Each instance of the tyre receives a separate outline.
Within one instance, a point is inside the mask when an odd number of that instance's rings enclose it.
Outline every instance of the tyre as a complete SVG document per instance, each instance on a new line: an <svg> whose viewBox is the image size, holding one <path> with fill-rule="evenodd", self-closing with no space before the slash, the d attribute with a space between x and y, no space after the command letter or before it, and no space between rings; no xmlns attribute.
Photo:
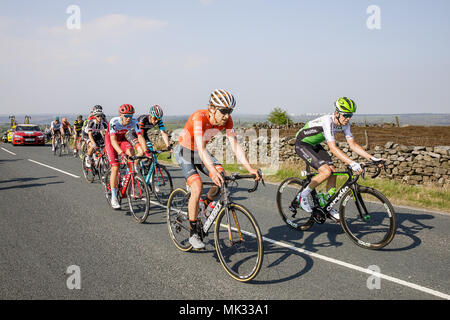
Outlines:
<svg viewBox="0 0 450 320"><path fill-rule="evenodd" d="M188 214L188 205L190 194L185 190L180 188L176 188L170 195L167 204L166 215L169 234L172 240L177 248L182 251L188 251L192 249L192 245L189 243L190 233L190 226Z"/></svg>
<svg viewBox="0 0 450 320"><path fill-rule="evenodd" d="M151 182L151 188L158 202L163 205L167 205L168 198L173 190L173 183L170 174L165 166L157 164L154 169Z"/></svg>
<svg viewBox="0 0 450 320"><path fill-rule="evenodd" d="M109 168L106 172L105 170L105 182L104 186L105 190L105 195L109 205L111 206L111 190L110 181L111 171ZM117 197L119 201L120 205L121 203L121 197L119 194L121 186L120 185L120 181L117 188L117 193L118 193Z"/></svg>
<svg viewBox="0 0 450 320"><path fill-rule="evenodd" d="M252 280L258 273L261 267L263 260L263 253L264 249L262 237L259 227L256 221L249 211L244 207L240 205L231 203L228 207L223 207L216 218L215 231L215 246L220 262L228 274L234 279L241 282L246 282Z"/></svg>
<svg viewBox="0 0 450 320"><path fill-rule="evenodd" d="M147 185L144 179L141 174L137 173L129 180L129 183L126 192L130 211L133 216L138 223L143 223L147 218L149 213L150 203L150 193Z"/></svg>
<svg viewBox="0 0 450 320"><path fill-rule="evenodd" d="M371 188L358 186L359 193L354 196L352 189L348 190L344 195L341 201L340 208L340 222L342 227L351 240L357 245L363 248L370 249L379 249L384 247L390 243L394 237L397 224L395 211L388 199L383 194L376 190Z"/></svg>
<svg viewBox="0 0 450 320"><path fill-rule="evenodd" d="M87 181L91 183L93 182L95 178L96 172L95 168L93 167L93 163L91 163L91 167L87 167L86 164L86 159L88 156L89 155L85 155L82 160L82 167L84 176Z"/></svg>
<svg viewBox="0 0 450 320"><path fill-rule="evenodd" d="M293 177L285 180L281 183L277 191L276 199L278 211L283 221L292 228L303 231L308 230L315 223L310 213L308 213L301 208L296 196L303 190L304 180Z"/></svg>

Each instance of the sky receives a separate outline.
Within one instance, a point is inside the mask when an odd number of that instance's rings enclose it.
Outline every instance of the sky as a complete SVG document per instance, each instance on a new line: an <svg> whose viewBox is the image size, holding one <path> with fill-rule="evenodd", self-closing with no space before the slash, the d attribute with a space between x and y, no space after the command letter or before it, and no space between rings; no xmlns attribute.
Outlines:
<svg viewBox="0 0 450 320"><path fill-rule="evenodd" d="M100 104L108 114L115 114L122 103L134 104L138 114L147 112L150 105L159 104L167 115L187 115L206 106L211 92L218 87L229 90L237 99L236 114L267 114L277 106L294 115L332 112L334 100L343 95L355 100L360 114L425 113L450 113L450 0L316 0L163 0L133 1L71 0L9 1L1 0L0 8L0 114L87 113L93 105ZM77 12L67 9L74 5L79 9L79 16L73 16ZM367 10L375 5L378 11ZM73 27L79 20L79 30Z"/></svg>

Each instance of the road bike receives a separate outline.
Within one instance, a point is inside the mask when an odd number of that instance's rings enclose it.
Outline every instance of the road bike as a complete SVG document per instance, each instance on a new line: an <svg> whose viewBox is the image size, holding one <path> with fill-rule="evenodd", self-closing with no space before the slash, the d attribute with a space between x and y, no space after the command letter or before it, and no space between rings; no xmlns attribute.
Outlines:
<svg viewBox="0 0 450 320"><path fill-rule="evenodd" d="M219 261L229 275L234 279L241 282L251 281L259 273L263 260L263 242L261 232L258 223L248 209L230 200L230 183L237 184L237 180L250 178L255 179L257 175L242 175L235 173L229 176L224 176L224 182L220 188L221 194L214 208L208 217L202 217L200 211L197 224L199 234L202 239L206 237L214 222L214 234L215 247ZM188 204L191 193L183 188L177 188L170 194L167 206L167 223L170 236L177 248L183 251L189 251L194 247L189 243L190 233L190 226L188 214ZM256 191L258 184L256 180L254 186L247 191L250 193ZM211 182L206 182L202 185L216 185ZM262 176L260 170L258 175Z"/></svg>
<svg viewBox="0 0 450 320"><path fill-rule="evenodd" d="M148 216L150 205L150 191L143 177L140 172L135 170L135 165L134 161L137 160L148 159L144 156L129 156L127 164L126 171L122 173L119 169L118 176L117 198L122 205L122 199L127 198L130 212L138 223L144 223ZM111 205L111 187L110 185L111 169L108 169L105 174L105 194L109 204Z"/></svg>
<svg viewBox="0 0 450 320"><path fill-rule="evenodd" d="M54 148L53 153L56 157L56 155L61 156L61 147L62 149L61 135L60 133L56 133L56 131L55 130L54 139Z"/></svg>
<svg viewBox="0 0 450 320"><path fill-rule="evenodd" d="M323 224L327 218L331 218L329 212L341 199L339 207L339 221L344 231L355 244L365 249L380 249L389 244L394 238L397 224L395 211L389 200L379 191L369 187L362 186L357 183L360 175L353 175L349 165L347 171L331 173L335 176L346 176L347 180L334 195L329 198L324 206L320 206L318 196L315 189L311 192L312 208L312 213L308 213L302 209L299 202L300 194L305 187L309 185L312 178L318 173L305 173L305 180L293 177L285 180L279 185L276 200L279 214L285 223L294 229L305 231L312 227L314 223ZM370 178L376 178L382 170L378 165L385 162L372 162L361 165L363 171L361 175L364 179L365 168L376 165L376 173Z"/></svg>
<svg viewBox="0 0 450 320"><path fill-rule="evenodd" d="M62 138L62 141L61 146L59 150L59 156L61 156L63 148L65 154L69 154L70 150L69 145L69 141L70 135L67 133L65 133Z"/></svg>
<svg viewBox="0 0 450 320"><path fill-rule="evenodd" d="M109 161L107 156L105 152L104 145L98 146L97 147L92 156L91 166L86 166L86 159L88 156L86 153L82 160L82 165L83 173L87 181L92 183L97 175L99 179L105 185L105 173L109 168Z"/></svg>
<svg viewBox="0 0 450 320"><path fill-rule="evenodd" d="M153 160L145 161L147 162L141 161L140 167L142 175L145 177L145 181L155 196L158 202L162 204L166 206L169 196L173 190L173 184L172 179L169 172L164 165L159 164L157 159L157 155L161 153L167 151L158 151L148 149L153 155Z"/></svg>

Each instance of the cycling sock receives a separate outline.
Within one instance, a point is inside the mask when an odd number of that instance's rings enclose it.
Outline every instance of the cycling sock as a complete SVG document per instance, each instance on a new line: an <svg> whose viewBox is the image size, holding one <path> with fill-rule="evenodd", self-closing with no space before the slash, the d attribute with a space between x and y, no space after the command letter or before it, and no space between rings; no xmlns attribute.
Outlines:
<svg viewBox="0 0 450 320"><path fill-rule="evenodd" d="M306 197L310 194L312 190L309 186L309 185L302 191L301 196L301 197L305 198Z"/></svg>
<svg viewBox="0 0 450 320"><path fill-rule="evenodd" d="M190 224L190 236L191 236L197 233L197 221L198 220L194 221L189 220Z"/></svg>
<svg viewBox="0 0 450 320"><path fill-rule="evenodd" d="M112 198L118 199L117 198L117 188L111 188L111 194Z"/></svg>

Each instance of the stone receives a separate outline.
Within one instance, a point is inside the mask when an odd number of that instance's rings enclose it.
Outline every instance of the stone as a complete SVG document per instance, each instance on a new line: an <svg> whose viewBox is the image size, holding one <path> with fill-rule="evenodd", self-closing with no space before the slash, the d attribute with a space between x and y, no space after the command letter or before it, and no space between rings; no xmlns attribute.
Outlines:
<svg viewBox="0 0 450 320"><path fill-rule="evenodd" d="M384 148L386 149L390 149L394 144L394 142L390 141L389 141L385 144Z"/></svg>

